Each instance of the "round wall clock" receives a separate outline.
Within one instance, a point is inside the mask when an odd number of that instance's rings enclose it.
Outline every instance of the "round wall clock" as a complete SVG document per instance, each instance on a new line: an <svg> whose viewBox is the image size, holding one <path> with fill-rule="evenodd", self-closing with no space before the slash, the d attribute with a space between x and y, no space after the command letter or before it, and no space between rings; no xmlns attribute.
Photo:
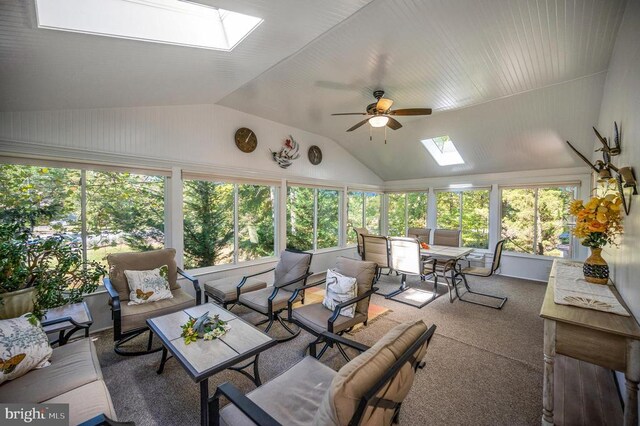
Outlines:
<svg viewBox="0 0 640 426"><path fill-rule="evenodd" d="M257 138L255 133L250 129L243 127L237 130L235 134L235 142L237 147L242 151L246 153L249 153L255 150L257 146Z"/></svg>
<svg viewBox="0 0 640 426"><path fill-rule="evenodd" d="M321 163L322 159L322 152L321 150L318 146L314 145L309 148L308 152L308 156L309 160L313 165L317 165Z"/></svg>

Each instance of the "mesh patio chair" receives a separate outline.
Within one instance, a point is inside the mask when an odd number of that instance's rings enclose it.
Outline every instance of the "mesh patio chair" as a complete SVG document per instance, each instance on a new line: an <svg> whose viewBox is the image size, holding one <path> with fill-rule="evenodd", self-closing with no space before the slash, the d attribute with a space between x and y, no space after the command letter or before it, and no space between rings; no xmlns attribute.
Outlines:
<svg viewBox="0 0 640 426"><path fill-rule="evenodd" d="M327 309L321 302L306 305L293 309L293 302L288 302L288 319L293 322L317 338L307 346L310 351L315 351L315 345L325 343L317 358L320 358L332 343L326 342L323 336L324 332L334 333L340 335L350 330L357 325L363 323L366 327L368 319L368 310L370 299L378 288L372 287L378 266L374 262L362 261L338 256L334 271L345 276L356 278L357 284L357 292L356 297L337 305L334 310ZM341 314L342 310L355 304L355 314L353 318ZM326 283L326 279L295 290L294 294L300 291ZM338 342L337 347L346 360L350 359Z"/></svg>
<svg viewBox="0 0 640 426"><path fill-rule="evenodd" d="M480 292L472 291L468 284L467 276L490 277L499 269L500 265L503 248L505 240L501 240L496 245L491 268L472 267L469 261L469 266L465 268L461 268L459 264L449 263L445 269L445 274L454 267L454 281L453 285L457 298L462 301L496 309L501 309L507 301L507 297L498 296ZM499 300L500 302L497 306L463 298L466 293L482 296ZM465 285L466 292L460 295L457 286L461 282Z"/></svg>
<svg viewBox="0 0 640 426"><path fill-rule="evenodd" d="M256 325L268 323L264 332L269 332L276 320L292 336L285 338L277 339L282 342L289 340L299 335L300 329L293 331L281 318L280 313L286 310L289 302L302 300L304 290L296 291L296 289L306 286L306 280L311 274L309 270L313 254L290 249L281 252L279 263L273 269L274 273L274 282L272 286L248 292L242 294L242 287L238 288L237 303L268 317Z"/></svg>
<svg viewBox="0 0 640 426"><path fill-rule="evenodd" d="M417 239L421 243L430 244L430 239L431 229L427 228L408 228L407 233L407 237Z"/></svg>
<svg viewBox="0 0 640 426"><path fill-rule="evenodd" d="M423 359L436 326L427 327L422 320L397 325L370 348L359 343L325 331L324 337L328 341L346 346L363 353L346 364L337 372L326 366L312 356L308 356L272 380L245 395L231 383L224 383L218 387L214 396L209 403L211 424L232 426L253 424L299 426L312 424L325 425L390 425L399 421L400 407L411 388L418 368L424 367ZM220 410L220 399L223 395L231 402Z"/></svg>
<svg viewBox="0 0 640 426"><path fill-rule="evenodd" d="M370 235L363 235L363 260L374 262L378 265L378 270L374 282L377 282L380 277L382 269L389 269L389 273L391 272L390 268L389 259L388 238L384 236Z"/></svg>
<svg viewBox="0 0 640 426"><path fill-rule="evenodd" d="M103 279L105 288L108 292L114 326L114 351L121 355L140 355L160 351L162 347L152 350L153 333L148 329L146 319L175 312L201 303L201 293L198 281L177 267L175 259L175 249L170 248L145 252L117 253L107 255L109 267L109 276ZM153 270L167 265L168 271L168 280L173 298L137 305L128 305L130 291L124 270ZM121 348L122 345L146 331L150 332L146 351L128 351ZM195 293L195 298L183 290L177 282L178 274L192 282Z"/></svg>
<svg viewBox="0 0 640 426"><path fill-rule="evenodd" d="M363 258L363 236L369 234L368 230L365 228L358 228L354 227L353 229L356 234L357 238L357 251L361 258Z"/></svg>

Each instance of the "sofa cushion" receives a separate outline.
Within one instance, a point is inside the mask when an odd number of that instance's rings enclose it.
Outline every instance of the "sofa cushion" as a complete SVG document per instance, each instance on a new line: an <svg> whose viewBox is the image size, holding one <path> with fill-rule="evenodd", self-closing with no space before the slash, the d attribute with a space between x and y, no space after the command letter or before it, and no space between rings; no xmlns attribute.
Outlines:
<svg viewBox="0 0 640 426"><path fill-rule="evenodd" d="M48 338L39 322L31 323L31 314L26 314L20 317L0 320L0 383L17 379L34 369L41 368L48 366L52 351Z"/></svg>
<svg viewBox="0 0 640 426"><path fill-rule="evenodd" d="M34 370L16 380L10 381L0 386L0 400L7 403L12 402L25 402L40 403L88 383L101 379L102 375L94 344L88 339L81 339L54 349L51 358L51 365L45 368Z"/></svg>
<svg viewBox="0 0 640 426"><path fill-rule="evenodd" d="M104 414L112 420L117 420L117 418L109 392L103 380L97 380L59 395L49 400L43 401L45 403L58 403L69 404L70 414L69 425L77 425L101 414Z"/></svg>
<svg viewBox="0 0 640 426"><path fill-rule="evenodd" d="M147 327L146 320L152 318L171 313L191 307L196 305L196 299L181 289L171 291L174 298L161 300L151 303L136 305L121 304L121 331L125 332Z"/></svg>
<svg viewBox="0 0 640 426"><path fill-rule="evenodd" d="M268 287L266 288L246 293L240 295L239 302L244 305L252 309L267 315L268 313L268 299L274 289L273 287ZM272 302L272 308L273 312L277 312L287 308L287 302L294 293L281 288ZM301 292L296 299L298 301L301 297Z"/></svg>
<svg viewBox="0 0 640 426"><path fill-rule="evenodd" d="M348 424L353 416L360 401L364 394L373 387L412 344L428 329L422 320L414 322L404 323L395 327L385 335L371 348L352 360L340 369L333 380L314 419L314 425L341 425ZM394 377L378 392L377 397L390 400L399 403L406 397L412 385L415 373L411 363L405 363ZM389 425L394 414L394 407L390 406L386 408L369 406L365 411L361 420L361 424L374 425ZM426 350L426 344L416 352L416 358L421 360Z"/></svg>
<svg viewBox="0 0 640 426"><path fill-rule="evenodd" d="M224 303L234 302L237 298L237 294L236 289L243 277L239 276L228 277L209 281L204 284L206 293L215 298L215 299ZM267 287L266 281L252 277L247 279L241 288L241 293L244 293L261 289Z"/></svg>
<svg viewBox="0 0 640 426"><path fill-rule="evenodd" d="M175 290L181 288L177 282L177 265L175 259L175 249L171 248L142 252L113 253L108 255L107 259L109 266L109 278L114 287L119 294L121 302L129 300L129 286L124 271L127 270L152 270L166 265L168 268L168 273L167 277L171 290Z"/></svg>
<svg viewBox="0 0 640 426"><path fill-rule="evenodd" d="M376 274L376 268L377 266L375 262L358 260L345 257L338 257L336 261L335 271L343 275L356 278L358 285L357 295L360 295L372 289L373 280ZM370 299L366 297L366 299L359 301L356 306L356 313L368 315L368 308Z"/></svg>
<svg viewBox="0 0 640 426"><path fill-rule="evenodd" d="M333 311L326 308L320 303L313 303L293 309L292 314L293 319L318 333L327 331L328 319L333 315ZM368 316L358 313L352 318L340 314L334 323L333 333L338 333L343 331L365 321Z"/></svg>
<svg viewBox="0 0 640 426"><path fill-rule="evenodd" d="M267 412L280 423L284 425L310 425L321 401L321 397L326 391L336 373L331 369L312 357L306 357L291 368L248 394L247 397ZM220 411L221 424L229 425L254 425L234 404L229 404Z"/></svg>

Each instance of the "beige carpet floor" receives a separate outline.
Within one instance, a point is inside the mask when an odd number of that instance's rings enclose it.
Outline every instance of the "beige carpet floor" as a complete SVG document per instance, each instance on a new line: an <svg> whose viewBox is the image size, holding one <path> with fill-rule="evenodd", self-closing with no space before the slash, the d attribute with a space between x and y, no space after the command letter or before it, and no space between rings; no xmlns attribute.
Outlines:
<svg viewBox="0 0 640 426"><path fill-rule="evenodd" d="M401 425L532 425L540 423L542 386L542 321L538 316L545 290L543 283L497 276L488 279L474 278L469 283L477 289L505 295L510 298L500 311L457 301L451 305L446 294L420 310L374 295L373 302L390 310L369 325L355 332L350 338L371 345L397 323L421 318L428 324L437 324L437 330L425 358L426 368L419 371L411 391L402 407L400 421ZM95 335L100 361L119 419L135 421L137 425L199 425L199 389L175 360L169 360L162 375L155 374L161 353L135 357L117 356L112 349L112 333L107 331ZM267 381L303 358L305 346L314 338L303 331L296 339L276 346L261 354L260 369L263 381ZM226 371L210 378L210 392L221 382L230 381L247 393L255 387L247 378L233 371ZM346 363L338 353L329 351L321 360L336 370ZM380 287L393 288L399 284L399 276L382 276ZM259 316L241 308L233 308L235 312L250 321L257 322ZM410 280L411 284L430 290L430 285Z"/></svg>

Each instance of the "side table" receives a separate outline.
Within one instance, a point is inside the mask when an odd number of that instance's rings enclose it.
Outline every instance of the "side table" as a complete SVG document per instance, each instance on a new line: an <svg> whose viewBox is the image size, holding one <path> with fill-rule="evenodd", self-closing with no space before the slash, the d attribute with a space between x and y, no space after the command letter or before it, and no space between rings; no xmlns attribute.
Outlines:
<svg viewBox="0 0 640 426"><path fill-rule="evenodd" d="M93 322L93 319L86 303L83 301L78 303L70 304L47 310L41 322L41 323L46 334L59 333L58 337L55 341L51 342L52 345L57 343L60 347L67 343L73 334L80 330L84 330L85 337L89 337L89 329Z"/></svg>

